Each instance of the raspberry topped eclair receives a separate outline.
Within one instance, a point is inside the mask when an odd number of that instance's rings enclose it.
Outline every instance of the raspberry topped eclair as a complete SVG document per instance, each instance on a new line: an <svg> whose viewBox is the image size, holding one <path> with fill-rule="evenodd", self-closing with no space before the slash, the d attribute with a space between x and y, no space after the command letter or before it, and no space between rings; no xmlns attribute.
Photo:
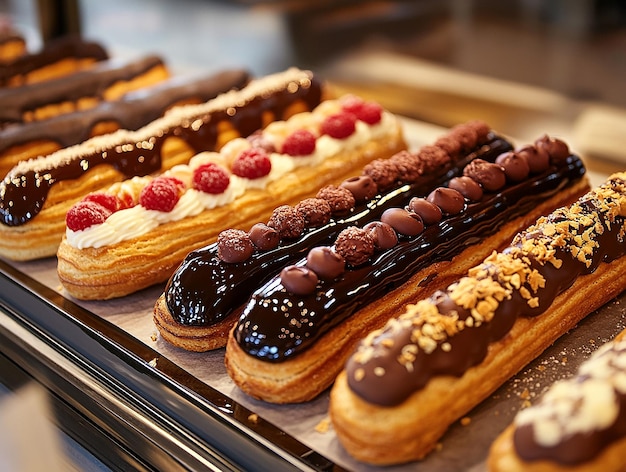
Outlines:
<svg viewBox="0 0 626 472"><path fill-rule="evenodd" d="M80 144L59 150L51 154L19 163L6 176L0 184L0 256L16 260L27 260L55 255L65 230L65 215L73 204L89 193L104 189L112 184L129 178L162 172L178 164L187 163L191 157L199 152L216 150L235 137L247 136L273 121L286 118L299 111L312 109L322 101L322 84L310 72L292 69L251 81L245 88L225 93L205 103L177 107L136 131L122 130L92 138Z"/></svg>
<svg viewBox="0 0 626 472"><path fill-rule="evenodd" d="M571 205L559 208L516 235L510 244L501 251L493 253L443 290L423 299L416 299L382 328L365 336L337 379L330 393L330 416L339 440L350 454L360 461L377 464L391 464L420 459L430 452L449 426L490 394L587 315L620 294L626 286L626 243L626 173L612 175L602 186L583 196Z"/></svg>
<svg viewBox="0 0 626 472"><path fill-rule="evenodd" d="M248 138L233 139L218 152L197 154L188 164L176 166L161 176L136 178L115 186L102 194L91 194L68 211L66 235L58 250L58 275L69 294L81 299L100 299L121 296L168 279L189 251L212 242L226 225L250 226L260 218L268 218L277 203L290 204L313 194L324 185L342 180L375 158L385 158L405 148L399 121L377 104L363 101L353 96L334 100L326 100L312 111L297 114L285 121L276 121ZM114 199L110 206L104 199Z"/></svg>
<svg viewBox="0 0 626 472"><path fill-rule="evenodd" d="M305 199L292 206L283 205L276 208L267 222L257 223L248 231L230 229L220 234L216 243L191 252L170 279L164 292L155 305L155 322L164 339L178 346L195 351L204 351L225 346L228 330L236 322L236 312L247 297L264 282L270 279L283 267L298 260L312 247L329 243L343 228L379 217L388 205L406 205L413 195L426 193L439 184L459 174L465 164L479 158L494 161L498 155L513 149L507 141L499 137L482 122L471 122L457 126L439 139L435 145L428 145L413 154L404 150L385 160L376 160L366 166L360 176L349 178L338 186L332 185L321 188L314 198Z"/></svg>

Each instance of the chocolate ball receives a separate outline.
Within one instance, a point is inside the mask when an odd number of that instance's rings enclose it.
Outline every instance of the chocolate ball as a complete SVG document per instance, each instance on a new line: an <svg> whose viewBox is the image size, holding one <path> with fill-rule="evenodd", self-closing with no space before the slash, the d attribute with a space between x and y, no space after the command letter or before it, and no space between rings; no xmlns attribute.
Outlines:
<svg viewBox="0 0 626 472"><path fill-rule="evenodd" d="M326 246L312 248L307 255L307 261L306 266L315 272L320 278L333 279L345 271L345 259L330 248Z"/></svg>
<svg viewBox="0 0 626 472"><path fill-rule="evenodd" d="M286 267L281 271L280 276L281 282L285 289L290 292L297 295L307 295L313 292L318 282L318 277L314 272L306 267L291 265Z"/></svg>
<svg viewBox="0 0 626 472"><path fill-rule="evenodd" d="M421 234L424 229L424 223L419 215L402 208L390 208L385 210L381 216L381 221L387 224L399 233L408 236L415 236Z"/></svg>
<svg viewBox="0 0 626 472"><path fill-rule="evenodd" d="M439 222L443 216L441 208L435 204L421 197L413 197L410 201L408 207L409 210L417 214L421 217L424 224L429 225Z"/></svg>
<svg viewBox="0 0 626 472"><path fill-rule="evenodd" d="M340 232L335 242L335 251L344 258L347 263L356 266L365 263L375 251L375 243L374 238L368 230L355 227L348 227Z"/></svg>
<svg viewBox="0 0 626 472"><path fill-rule="evenodd" d="M253 244L258 248L265 251L273 249L279 245L280 239L279 233L275 229L270 227L263 223L257 223L249 230L249 236Z"/></svg>
<svg viewBox="0 0 626 472"><path fill-rule="evenodd" d="M375 182L371 177L365 175L350 178L342 182L341 186L349 190L353 195L357 202L363 202L371 200L379 192Z"/></svg>
<svg viewBox="0 0 626 472"><path fill-rule="evenodd" d="M461 177L456 177L450 180L448 187L452 189L456 190L467 199L475 202L480 201L483 195L483 191L481 186L473 179L467 176L459 176Z"/></svg>
<svg viewBox="0 0 626 472"><path fill-rule="evenodd" d="M398 238L395 230L388 224L381 221L375 221L369 223L364 226L364 229L370 232L374 238L376 248L383 250L393 247L398 243Z"/></svg>
<svg viewBox="0 0 626 472"><path fill-rule="evenodd" d="M506 183L506 177L503 169L500 165L486 161L482 159L475 159L465 167L463 174L471 178L477 182L488 192L494 192L502 188Z"/></svg>
<svg viewBox="0 0 626 472"><path fill-rule="evenodd" d="M254 250L254 246L248 234L244 230L230 229L221 232L218 236L217 242L218 256L222 261L229 263L237 263L247 260L252 254Z"/></svg>
<svg viewBox="0 0 626 472"><path fill-rule="evenodd" d="M282 205L275 209L267 224L269 226L277 231L281 238L296 238L302 233L305 227L305 223L304 219L296 210L296 209L287 205Z"/></svg>
<svg viewBox="0 0 626 472"><path fill-rule="evenodd" d="M515 152L507 152L499 155L496 159L496 163L502 166L503 169L508 180L512 182L520 182L526 179L530 173L530 168L527 160L525 156Z"/></svg>
<svg viewBox="0 0 626 472"><path fill-rule="evenodd" d="M465 207L465 198L456 190L444 187L438 187L427 196L427 201L431 202L439 207L444 214L459 214Z"/></svg>

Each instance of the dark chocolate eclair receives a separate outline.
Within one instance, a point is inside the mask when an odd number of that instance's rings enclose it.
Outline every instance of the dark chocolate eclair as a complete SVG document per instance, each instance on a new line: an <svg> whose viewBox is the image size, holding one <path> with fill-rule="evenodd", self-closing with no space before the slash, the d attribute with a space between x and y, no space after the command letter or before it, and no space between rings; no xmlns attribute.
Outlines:
<svg viewBox="0 0 626 472"><path fill-rule="evenodd" d="M311 72L292 69L251 81L244 89L223 94L212 100L202 104L176 107L164 116L135 131L120 130L110 134L92 138L80 144L62 149L52 154L20 163L11 170L0 184L0 222L8 226L20 226L35 218L44 205L50 190L58 182L79 178L88 170L103 164L111 165L126 178L149 174L161 169L164 145L169 138L180 139L196 152L216 150L224 122L240 136L248 136L266 125L269 117L282 119L287 111L299 103L304 103L309 111L319 104L322 98L322 84Z"/></svg>
<svg viewBox="0 0 626 472"><path fill-rule="evenodd" d="M56 39L48 43L39 51L35 53L31 53L20 56L13 61L0 67L0 87L22 85L25 81L24 77L36 70L53 64L64 59L70 58L79 59L92 59L96 62L105 60L109 58L108 54L101 44L91 41L86 41L76 35L72 35Z"/></svg>
<svg viewBox="0 0 626 472"><path fill-rule="evenodd" d="M287 289L290 273L282 273L257 290L246 304L234 330L234 337L244 352L261 360L269 362L281 362L298 355L335 326L369 304L404 284L413 275L435 263L450 260L466 248L495 233L507 222L530 211L539 204L582 178L585 173L584 165L576 155L569 155L565 160L551 155L551 165L540 174L527 174L523 181L510 181L505 178L505 167L479 159L470 162L462 173L484 191L476 200L465 199L460 192L448 186L435 189L424 199L441 209L441 220L426 225L423 220L431 220L431 212L423 212L423 199L418 198L411 200L406 208L387 208L380 218L380 224L390 227L397 233L398 243L391 247L378 249L376 245L380 228L373 228L371 223L363 228L352 227L340 232L332 249L346 261L345 271L336 278L319 277L319 282L309 294L297 295ZM309 267L308 259L301 259L295 266Z"/></svg>
<svg viewBox="0 0 626 472"><path fill-rule="evenodd" d="M127 93L118 100L102 102L93 108L68 113L44 120L31 122L21 126L9 127L0 131L0 154L14 146L36 141L51 141L56 143L62 148L81 143L91 137L92 130L98 123L109 122L117 123L119 128L129 130L136 130L161 117L168 108L180 102L202 103L230 90L242 89L250 80L250 75L246 70L234 69L222 71L211 75L199 75L170 78L155 85Z"/></svg>
<svg viewBox="0 0 626 472"><path fill-rule="evenodd" d="M594 459L605 448L615 441L626 437L626 339L604 345L580 366L576 376L556 383L541 397L538 403L519 412L514 421L513 443L518 456L525 461L549 461L566 466L575 466Z"/></svg>
<svg viewBox="0 0 626 472"><path fill-rule="evenodd" d="M375 162L365 169L366 174L345 182L341 187L328 187L321 189L317 201L326 201L332 213L321 226L304 223L302 233L296 238L284 238L274 235L277 224L270 222L271 226L262 224L254 226L250 234L254 241L256 250L248 257L235 263L227 263L220 256L220 247L218 243L190 252L168 282L164 294L168 310L176 321L187 326L205 326L218 323L239 308L244 300L262 283L268 280L283 267L301 258L313 246L330 243L343 228L380 217L387 207L407 204L412 196L423 193L461 173L465 165L475 159L494 160L502 153L511 150L511 143L489 131L484 123L470 122L453 128L433 146L426 146L414 154L404 151L384 161ZM357 196L368 193L361 190L370 187L373 181L378 190L371 200L358 200ZM304 220L310 220L310 212L304 210ZM283 219L294 224L298 216ZM273 243L267 244L268 235L273 235ZM385 193L379 190L396 186ZM302 202L295 209L301 211Z"/></svg>
<svg viewBox="0 0 626 472"><path fill-rule="evenodd" d="M22 123L28 120L29 112L50 104L61 104L65 102L77 103L81 98L93 98L99 101L107 99L105 93L108 88L121 81L128 81L153 69L160 67L165 71L165 64L159 56L150 55L131 61L114 60L102 61L94 66L60 78L27 85L17 88L10 88L0 89L0 127Z"/></svg>
<svg viewBox="0 0 626 472"><path fill-rule="evenodd" d="M392 320L383 328L364 339L345 366L350 390L366 401L378 405L391 406L400 404L412 394L422 389L434 376L462 376L467 369L480 363L487 354L489 344L504 337L519 317L539 317L550 306L557 295L569 287L579 276L594 272L601 263L608 263L624 256L626 249L624 238L626 231L626 173L613 175L602 187L585 195L572 205L558 209L515 236L510 245L501 252L495 252L446 289L407 307L405 313Z"/></svg>

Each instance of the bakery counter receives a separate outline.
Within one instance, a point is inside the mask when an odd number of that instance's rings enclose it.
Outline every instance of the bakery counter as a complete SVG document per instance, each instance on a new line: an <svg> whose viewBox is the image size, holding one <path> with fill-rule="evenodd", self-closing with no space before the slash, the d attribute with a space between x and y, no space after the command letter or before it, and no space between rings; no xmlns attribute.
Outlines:
<svg viewBox="0 0 626 472"><path fill-rule="evenodd" d="M164 287L156 286L130 296L105 302L78 302L65 295L56 276L56 260L51 258L27 263L0 261L0 381L14 388L32 378L47 388L53 399L59 425L109 467L116 469L155 470L377 470L354 461L340 446L328 420L328 394L301 405L271 405L251 399L237 389L228 376L223 363L224 350L200 354L178 350L162 340L152 322L152 307ZM450 428L437 449L418 466L428 471L484 470L487 452L493 439L512 419L515 413L556 380L570 374L592 352L626 326L625 293L587 318L481 404ZM404 125L410 148L416 148L432 141L446 129L406 118ZM590 170L590 181L596 186L606 175ZM416 463L383 469L387 471L415 470Z"/></svg>

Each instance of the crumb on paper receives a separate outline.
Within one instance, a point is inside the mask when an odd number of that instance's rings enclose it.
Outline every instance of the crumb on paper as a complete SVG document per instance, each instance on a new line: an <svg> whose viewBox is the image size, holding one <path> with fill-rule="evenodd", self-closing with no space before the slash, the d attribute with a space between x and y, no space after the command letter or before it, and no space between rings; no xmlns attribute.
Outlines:
<svg viewBox="0 0 626 472"><path fill-rule="evenodd" d="M441 451L443 448L443 443L439 442L438 442L435 447L435 451Z"/></svg>
<svg viewBox="0 0 626 472"><path fill-rule="evenodd" d="M248 421L249 421L256 424L259 420L259 418L258 414L254 413L253 413L248 416Z"/></svg>
<svg viewBox="0 0 626 472"><path fill-rule="evenodd" d="M328 432L330 428L330 419L328 418L323 418L315 427L315 431L319 433L324 434Z"/></svg>
<svg viewBox="0 0 626 472"><path fill-rule="evenodd" d="M153 331L150 337L153 342L156 342L157 340L157 335L156 330L154 333Z"/></svg>
<svg viewBox="0 0 626 472"><path fill-rule="evenodd" d="M463 426L468 426L471 422L471 418L466 416L466 417L461 418L460 423Z"/></svg>
<svg viewBox="0 0 626 472"><path fill-rule="evenodd" d="M156 367L157 365L158 358L154 357L156 358L153 358L153 359L149 361L149 365L152 367Z"/></svg>

